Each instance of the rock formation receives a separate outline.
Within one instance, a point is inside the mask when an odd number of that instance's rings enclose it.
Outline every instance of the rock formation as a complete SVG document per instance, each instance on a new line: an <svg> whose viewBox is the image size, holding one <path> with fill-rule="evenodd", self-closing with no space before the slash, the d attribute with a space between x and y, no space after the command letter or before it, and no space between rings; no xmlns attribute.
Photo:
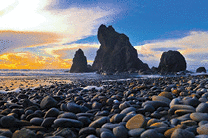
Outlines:
<svg viewBox="0 0 208 138"><path fill-rule="evenodd" d="M164 52L161 57L158 69L159 72L164 73L177 72L181 71L185 71L186 69L186 63L185 59L181 53L177 51L173 51L169 50L168 52Z"/></svg>
<svg viewBox="0 0 208 138"><path fill-rule="evenodd" d="M92 67L94 70L99 70L107 72L121 72L139 70L149 70L149 69L148 65L143 63L138 57L138 55L136 49L130 44L129 39L125 34L121 34L115 31L113 27L112 26L106 27L105 25L101 25L98 30L98 36L97 34L98 39L101 44L100 48L98 50L93 64Z"/></svg>
<svg viewBox="0 0 208 138"><path fill-rule="evenodd" d="M73 59L73 63L70 70L71 73L78 73L89 72L89 69L88 69L86 56L85 56L83 51L80 49L78 50L77 50Z"/></svg>
<svg viewBox="0 0 208 138"><path fill-rule="evenodd" d="M198 68L197 68L196 72L198 73L202 73L202 72L206 73L206 71L205 67L200 67Z"/></svg>

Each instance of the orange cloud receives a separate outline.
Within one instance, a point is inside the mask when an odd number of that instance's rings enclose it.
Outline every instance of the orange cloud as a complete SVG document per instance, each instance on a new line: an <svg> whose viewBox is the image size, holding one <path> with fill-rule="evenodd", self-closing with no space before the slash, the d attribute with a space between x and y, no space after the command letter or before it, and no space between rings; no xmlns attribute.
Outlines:
<svg viewBox="0 0 208 138"><path fill-rule="evenodd" d="M46 44L55 43L59 42L62 38L62 37L60 34L47 32L41 32L23 31L12 31L8 30L6 31L0 31L0 53L11 51L16 48L31 46L34 46Z"/></svg>
<svg viewBox="0 0 208 138"><path fill-rule="evenodd" d="M0 55L0 69L70 69L72 63L72 59L62 59L53 57L37 56L28 52L24 52L26 53L8 53Z"/></svg>

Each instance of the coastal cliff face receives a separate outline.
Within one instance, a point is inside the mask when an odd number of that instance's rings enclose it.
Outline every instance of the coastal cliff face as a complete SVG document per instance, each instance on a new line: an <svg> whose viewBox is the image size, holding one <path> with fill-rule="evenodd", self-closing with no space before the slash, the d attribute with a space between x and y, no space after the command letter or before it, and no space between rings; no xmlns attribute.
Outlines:
<svg viewBox="0 0 208 138"><path fill-rule="evenodd" d="M89 70L87 66L87 60L86 56L85 56L83 51L80 49L78 50L77 50L73 59L73 63L70 70L71 73L79 73L88 72Z"/></svg>
<svg viewBox="0 0 208 138"><path fill-rule="evenodd" d="M169 50L168 52L164 52L161 57L158 69L159 72L164 73L174 72L185 71L186 69L186 61L184 57L181 53L177 51L173 51Z"/></svg>
<svg viewBox="0 0 208 138"><path fill-rule="evenodd" d="M106 27L105 25L101 25L98 30L98 36L97 34L98 39L101 44L101 45L97 52L94 62L92 66L93 69L96 70L108 72L123 72L133 70L149 70L149 69L148 65L143 63L138 57L138 55L136 49L130 44L129 39L125 34L121 34L116 32L112 26Z"/></svg>

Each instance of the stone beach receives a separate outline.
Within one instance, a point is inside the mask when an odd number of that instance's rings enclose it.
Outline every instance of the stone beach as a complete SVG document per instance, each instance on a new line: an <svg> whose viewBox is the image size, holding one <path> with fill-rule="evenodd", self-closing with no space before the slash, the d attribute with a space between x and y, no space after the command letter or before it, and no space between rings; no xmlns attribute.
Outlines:
<svg viewBox="0 0 208 138"><path fill-rule="evenodd" d="M139 137L144 138L195 138L208 138L208 76L204 75L198 76L189 76L167 77L150 78L146 79L142 78L110 81L94 80L83 80L64 83L54 83L49 85L41 86L31 89L24 89L17 92L0 93L0 137L3 138L88 138L135 138Z"/></svg>

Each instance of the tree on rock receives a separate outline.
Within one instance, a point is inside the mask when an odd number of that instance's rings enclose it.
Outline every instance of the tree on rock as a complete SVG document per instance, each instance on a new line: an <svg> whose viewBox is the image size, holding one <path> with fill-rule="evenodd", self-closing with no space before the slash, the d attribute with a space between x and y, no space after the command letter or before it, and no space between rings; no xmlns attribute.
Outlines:
<svg viewBox="0 0 208 138"><path fill-rule="evenodd" d="M80 49L78 49L75 54L74 58L73 59L73 63L70 70L71 73L79 73L88 72L89 70L87 64L87 60L86 56L85 56L83 51Z"/></svg>
<svg viewBox="0 0 208 138"><path fill-rule="evenodd" d="M181 71L185 71L186 69L186 61L184 57L180 52L176 51L169 50L168 52L164 52L161 57L160 60L159 66L158 68L159 72L164 73L177 72Z"/></svg>
<svg viewBox="0 0 208 138"><path fill-rule="evenodd" d="M149 70L149 69L148 65L143 63L138 57L138 55L136 49L130 44L129 39L125 34L121 34L115 31L113 27L111 26L106 27L105 25L101 25L98 30L98 34L97 35L98 39L101 44L100 48L98 50L93 64L92 67L94 70L99 70L107 72L123 72L133 70Z"/></svg>

